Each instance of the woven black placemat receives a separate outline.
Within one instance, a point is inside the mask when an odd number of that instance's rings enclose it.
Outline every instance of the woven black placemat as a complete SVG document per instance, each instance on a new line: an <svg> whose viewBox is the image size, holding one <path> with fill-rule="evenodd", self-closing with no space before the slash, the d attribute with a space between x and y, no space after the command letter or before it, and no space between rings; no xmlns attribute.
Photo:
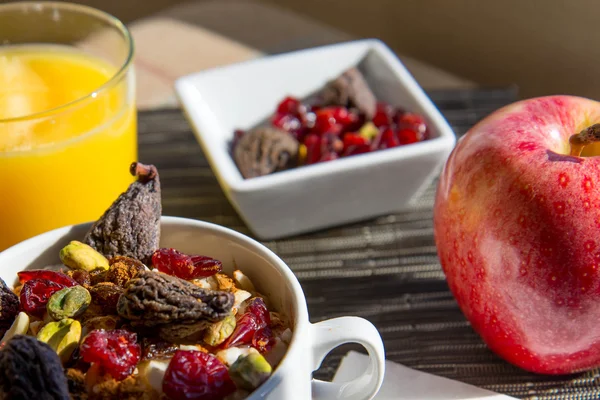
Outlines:
<svg viewBox="0 0 600 400"><path fill-rule="evenodd" d="M369 319L377 326L384 340L388 359L424 371L473 384L520 398L585 400L600 398L600 374L597 370L573 376L553 377L534 375L518 369L504 362L489 351L462 315L446 285L437 257L433 239L432 214L435 183L419 198L413 210L364 222L283 240L263 242L286 261L299 278L307 297L312 322L343 315L356 315ZM139 113L140 161L154 164L160 169L163 195L164 214L194 218L227 226L246 234L250 233L223 194L183 115L177 109ZM459 136L492 111L517 99L515 89L493 90L456 90L430 92L430 96ZM329 355L315 376L322 379L331 379L343 355L357 346L347 345Z"/></svg>

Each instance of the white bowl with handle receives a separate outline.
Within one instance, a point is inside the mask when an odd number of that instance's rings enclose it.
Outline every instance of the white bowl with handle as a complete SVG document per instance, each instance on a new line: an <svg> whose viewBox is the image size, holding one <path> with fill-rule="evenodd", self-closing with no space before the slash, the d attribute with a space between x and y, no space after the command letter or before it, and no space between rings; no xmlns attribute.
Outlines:
<svg viewBox="0 0 600 400"><path fill-rule="evenodd" d="M286 264L270 250L253 239L229 229L212 224L184 218L161 217L161 247L172 247L184 252L205 255L222 261L224 272L231 274L236 267L249 277L261 293L267 296L272 307L286 316L291 325L293 334L288 351L269 379L249 396L248 400L266 399L277 400L336 399L365 400L370 399L377 393L383 381L385 364L384 348L380 334L370 322L358 317L344 317L327 320L314 324L309 322L306 300L298 280ZM26 240L0 253L0 276L9 286L18 282L17 272L27 269L38 269L59 263L59 250L72 240L81 240L92 224L81 224L57 229ZM312 379L311 375L329 351L340 345L349 342L361 343L367 350L371 359L369 366L361 377L349 383L330 383Z"/></svg>

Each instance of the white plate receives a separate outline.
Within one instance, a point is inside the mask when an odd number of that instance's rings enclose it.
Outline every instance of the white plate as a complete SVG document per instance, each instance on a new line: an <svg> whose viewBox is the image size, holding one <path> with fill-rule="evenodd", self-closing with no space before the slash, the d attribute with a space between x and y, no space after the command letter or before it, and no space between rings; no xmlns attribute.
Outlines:
<svg viewBox="0 0 600 400"><path fill-rule="evenodd" d="M411 200L430 184L455 144L455 135L441 114L392 51L378 40L362 40L277 55L201 72L180 78L176 83L176 92L198 139L222 188L230 201L254 233L262 239L273 239L361 220L402 210L410 206ZM424 115L431 131L431 139L423 142L298 168L250 179L243 178L229 152L229 145L235 129L249 129L273 113L278 102L288 95L304 98L350 67L358 65L378 99Z"/></svg>

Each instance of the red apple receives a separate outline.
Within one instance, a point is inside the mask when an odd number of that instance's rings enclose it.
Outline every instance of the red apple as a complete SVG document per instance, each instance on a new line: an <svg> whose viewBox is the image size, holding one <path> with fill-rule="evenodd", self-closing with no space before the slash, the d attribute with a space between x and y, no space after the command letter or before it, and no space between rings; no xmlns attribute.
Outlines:
<svg viewBox="0 0 600 400"><path fill-rule="evenodd" d="M434 213L435 238L440 260L450 288L464 314L489 347L507 361L526 370L547 374L564 374L600 366L600 157L571 156L569 137L600 121L600 103L587 99L568 96L552 96L521 101L498 110L472 128L458 143L442 171L436 197Z"/></svg>

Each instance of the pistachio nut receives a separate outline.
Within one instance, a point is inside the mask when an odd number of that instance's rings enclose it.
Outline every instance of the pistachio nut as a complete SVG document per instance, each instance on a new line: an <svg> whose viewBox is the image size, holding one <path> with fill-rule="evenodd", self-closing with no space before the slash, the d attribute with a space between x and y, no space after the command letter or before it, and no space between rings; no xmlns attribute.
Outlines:
<svg viewBox="0 0 600 400"><path fill-rule="evenodd" d="M63 363L68 362L73 352L79 344L81 337L81 325L79 321L68 318L55 322L51 322L45 325L39 332L37 336L37 339L48 344L53 349L54 349Z"/></svg>
<svg viewBox="0 0 600 400"><path fill-rule="evenodd" d="M262 384L272 373L272 367L260 353L252 353L245 356L240 356L231 366L228 372L238 388L253 390Z"/></svg>
<svg viewBox="0 0 600 400"><path fill-rule="evenodd" d="M91 302L91 295L88 290L82 286L76 285L78 286L68 287L54 293L50 298L47 304L47 312L53 319L58 320L66 318L74 318L84 313Z"/></svg>
<svg viewBox="0 0 600 400"><path fill-rule="evenodd" d="M88 245L77 241L72 241L60 251L60 259L63 264L72 269L78 269L90 272L98 269L105 270L109 269L109 261L101 254Z"/></svg>
<svg viewBox="0 0 600 400"><path fill-rule="evenodd" d="M29 315L24 312L19 312L16 317L14 321L10 327L5 333L0 342L3 344L10 340L13 336L18 335L25 335L29 329L30 320Z"/></svg>
<svg viewBox="0 0 600 400"><path fill-rule="evenodd" d="M379 128L371 122L367 122L369 123L364 124L359 131L360 136L364 137L366 139L371 140L375 138L379 133Z"/></svg>
<svg viewBox="0 0 600 400"><path fill-rule="evenodd" d="M236 325L236 320L235 316L231 314L226 317L223 320L210 324L206 330L203 338L204 342L211 346L217 346L221 344L232 334L235 329Z"/></svg>

